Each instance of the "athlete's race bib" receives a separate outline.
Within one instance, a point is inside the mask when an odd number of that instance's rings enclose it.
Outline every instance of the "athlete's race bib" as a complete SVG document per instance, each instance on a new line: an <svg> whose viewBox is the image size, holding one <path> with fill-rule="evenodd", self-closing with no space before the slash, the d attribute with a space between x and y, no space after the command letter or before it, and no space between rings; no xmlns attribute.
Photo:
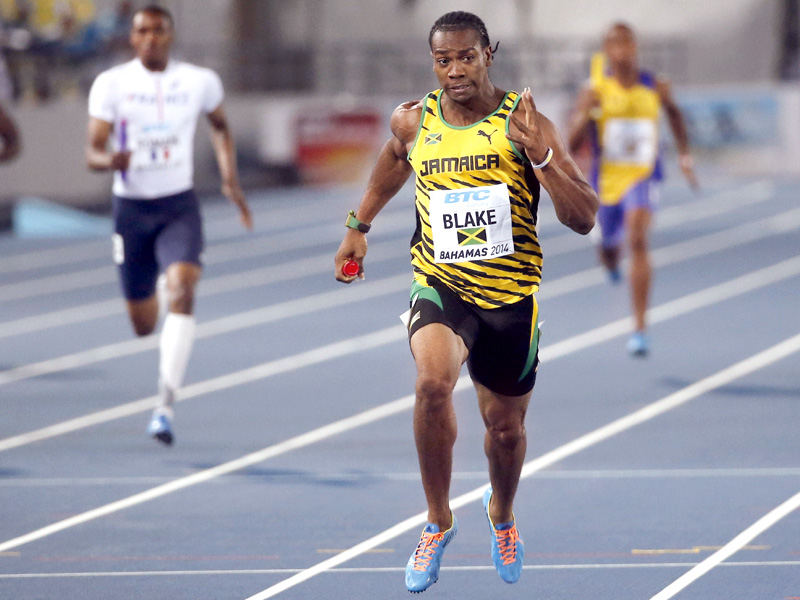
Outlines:
<svg viewBox="0 0 800 600"><path fill-rule="evenodd" d="M453 263L490 259L514 253L514 247L510 201L506 183L498 185L450 190L438 190L430 193L430 214L436 263Z"/></svg>
<svg viewBox="0 0 800 600"><path fill-rule="evenodd" d="M605 159L609 161L626 163L642 166L651 166L655 161L657 146L657 136L656 123L650 119L610 119L605 123L603 138L603 154Z"/></svg>
<svg viewBox="0 0 800 600"><path fill-rule="evenodd" d="M169 123L161 123L150 125L140 126L128 125L128 148L131 152L131 162L130 171L148 171L170 169L178 167L186 161L185 150L187 144L181 144L179 135Z"/></svg>

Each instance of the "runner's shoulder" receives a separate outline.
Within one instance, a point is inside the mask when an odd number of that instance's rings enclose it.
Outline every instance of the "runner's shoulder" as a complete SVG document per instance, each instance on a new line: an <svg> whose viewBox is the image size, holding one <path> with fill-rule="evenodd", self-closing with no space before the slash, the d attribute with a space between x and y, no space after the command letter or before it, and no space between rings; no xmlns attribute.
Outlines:
<svg viewBox="0 0 800 600"><path fill-rule="evenodd" d="M654 77L654 86L657 93L661 97L662 101L671 99L672 93L672 85L670 79L663 75L658 75Z"/></svg>
<svg viewBox="0 0 800 600"><path fill-rule="evenodd" d="M397 138L404 142L410 142L415 138L418 130L424 104L424 100L415 100L402 103L393 111L390 121L390 126L393 133Z"/></svg>
<svg viewBox="0 0 800 600"><path fill-rule="evenodd" d="M218 78L219 76L216 71L208 67L203 66L183 61L175 60L173 58L174 65L174 69L182 74L187 73L201 77L209 77Z"/></svg>

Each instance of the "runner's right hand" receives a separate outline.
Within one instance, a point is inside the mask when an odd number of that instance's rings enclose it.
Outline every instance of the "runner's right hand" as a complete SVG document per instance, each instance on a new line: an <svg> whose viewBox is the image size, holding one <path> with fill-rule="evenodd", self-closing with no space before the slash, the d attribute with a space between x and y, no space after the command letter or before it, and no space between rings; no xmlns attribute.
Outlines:
<svg viewBox="0 0 800 600"><path fill-rule="evenodd" d="M131 151L116 151L111 156L110 167L114 170L127 171L130 165Z"/></svg>
<svg viewBox="0 0 800 600"><path fill-rule="evenodd" d="M357 278L365 279L363 264L363 260L367 251L367 242L365 234L353 229L348 229L342 242L335 256L335 277L338 281L349 284ZM343 273L342 269L345 263L351 259L357 262L360 268L358 274L353 276L348 276Z"/></svg>

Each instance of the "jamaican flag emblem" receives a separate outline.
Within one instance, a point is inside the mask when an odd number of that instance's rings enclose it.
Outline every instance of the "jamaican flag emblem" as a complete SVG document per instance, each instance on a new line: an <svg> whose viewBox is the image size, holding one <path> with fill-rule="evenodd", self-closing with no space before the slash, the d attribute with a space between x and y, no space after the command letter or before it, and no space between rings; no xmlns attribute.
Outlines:
<svg viewBox="0 0 800 600"><path fill-rule="evenodd" d="M479 245L487 243L486 227L480 227L478 228L470 228L458 229L457 232L458 243L460 246Z"/></svg>
<svg viewBox="0 0 800 600"><path fill-rule="evenodd" d="M434 145L440 143L442 140L442 133L432 133L434 134L429 134L425 136L424 143L426 145Z"/></svg>

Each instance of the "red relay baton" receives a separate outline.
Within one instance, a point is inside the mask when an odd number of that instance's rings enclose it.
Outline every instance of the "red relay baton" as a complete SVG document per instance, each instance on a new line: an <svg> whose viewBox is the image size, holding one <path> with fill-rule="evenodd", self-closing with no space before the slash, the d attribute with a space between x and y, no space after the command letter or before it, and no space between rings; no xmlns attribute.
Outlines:
<svg viewBox="0 0 800 600"><path fill-rule="evenodd" d="M360 268L357 262L351 259L345 262L342 268L342 272L345 276L352 277L358 275Z"/></svg>

